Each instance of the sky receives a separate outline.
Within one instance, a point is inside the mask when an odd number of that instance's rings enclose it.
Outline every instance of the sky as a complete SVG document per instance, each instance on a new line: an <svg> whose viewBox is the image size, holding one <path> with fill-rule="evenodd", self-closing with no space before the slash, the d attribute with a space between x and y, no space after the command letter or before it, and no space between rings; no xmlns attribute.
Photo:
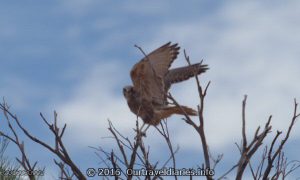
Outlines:
<svg viewBox="0 0 300 180"><path fill-rule="evenodd" d="M96 147L100 146L109 151L116 145L111 140L103 137L110 136L108 129L108 118L119 131L132 138L136 117L130 111L122 94L122 88L131 83L129 73L133 65L144 56L134 45L140 45L147 54L169 41L181 45L181 53L171 67L186 65L183 54L185 48L193 64L203 60L210 67L209 71L200 76L201 84L205 85L211 81L205 104L205 125L208 144L213 155L224 153L224 157L217 174L222 174L238 160L238 150L234 144L241 141L241 106L244 95L248 94L247 109L247 134L250 139L258 126L263 126L269 115L273 115L272 123L273 131L270 135L269 142L278 129L286 133L292 114L294 97L300 101L300 52L298 48L300 44L299 1L284 2L278 1L178 1L110 1L84 0L46 1L40 2L30 0L26 1L0 1L0 64L1 70L0 85L0 96L5 98L12 110L32 133L49 143L53 143L53 137L39 116L41 111L49 121L53 120L53 110L57 111L60 124L67 123L64 141L74 160L84 172L89 167L101 167L100 161L89 146ZM174 146L179 145L178 162L181 167L194 167L202 163L200 139L195 131L181 120L182 116L173 116L167 120ZM38 161L41 167L46 167L47 177L56 178L58 170L53 163L53 158L48 152L22 135L29 157ZM171 93L181 104L196 108L199 103L195 80L191 80L172 86ZM168 150L162 138L152 126L148 131L149 135L146 139L147 144L151 146L154 161L166 157L160 152ZM285 149L286 155L291 159L300 160L298 152L300 148L300 126L297 122ZM20 155L15 146L10 143L8 156L13 157ZM0 117L1 131L9 132L2 115ZM300 169L292 176L300 177Z"/></svg>

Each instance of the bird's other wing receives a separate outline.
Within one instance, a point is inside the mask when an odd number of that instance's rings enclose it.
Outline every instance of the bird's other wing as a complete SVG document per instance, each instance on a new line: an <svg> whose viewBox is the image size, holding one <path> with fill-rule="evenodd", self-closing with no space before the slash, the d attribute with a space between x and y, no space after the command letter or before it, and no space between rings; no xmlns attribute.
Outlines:
<svg viewBox="0 0 300 180"><path fill-rule="evenodd" d="M165 91L164 78L168 71L168 70L172 63L177 57L180 48L175 44L171 45L171 43L169 42L157 49L152 52L136 64L135 64L130 73L133 84L136 90L138 90L142 97L153 102L160 104L164 104L165 98Z"/></svg>
<svg viewBox="0 0 300 180"><path fill-rule="evenodd" d="M209 65L203 65L202 63L198 63L188 66L182 67L169 70L169 71L166 75L164 80L165 84L165 91L168 91L172 84L176 83L181 82L190 78L196 75L198 75L205 72L209 69L208 66Z"/></svg>
<svg viewBox="0 0 300 180"><path fill-rule="evenodd" d="M178 56L180 47L178 47L178 44L173 44L172 46L170 41L159 48L155 50L148 55L144 59L148 60L153 68L156 74L161 77L164 77L168 71L172 63L177 57Z"/></svg>

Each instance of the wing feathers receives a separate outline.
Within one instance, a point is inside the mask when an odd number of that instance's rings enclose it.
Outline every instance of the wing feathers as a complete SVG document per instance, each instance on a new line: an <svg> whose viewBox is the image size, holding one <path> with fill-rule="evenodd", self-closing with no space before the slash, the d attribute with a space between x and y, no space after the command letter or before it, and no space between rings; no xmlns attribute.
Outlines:
<svg viewBox="0 0 300 180"><path fill-rule="evenodd" d="M141 93L144 98L155 102L159 104L164 104L165 98L165 93L164 77L168 72L169 68L174 60L176 59L179 52L180 47L176 44L171 45L171 42L169 42L157 49L152 52L136 64L134 66L131 71L131 78L133 82L135 89Z"/></svg>
<svg viewBox="0 0 300 180"><path fill-rule="evenodd" d="M148 60L155 71L155 73L159 76L163 77L167 73L169 68L173 62L177 57L178 56L180 47L178 47L178 44L173 44L172 46L170 42L162 46L156 50L152 52L147 56L147 60ZM144 57L143 61L145 59Z"/></svg>
<svg viewBox="0 0 300 180"><path fill-rule="evenodd" d="M205 72L205 71L209 69L207 65L202 65L201 63L197 63L190 66L188 66L172 69L169 71L165 78L165 87L167 92L168 90L172 84L176 83L181 82L190 78L196 75L198 75Z"/></svg>

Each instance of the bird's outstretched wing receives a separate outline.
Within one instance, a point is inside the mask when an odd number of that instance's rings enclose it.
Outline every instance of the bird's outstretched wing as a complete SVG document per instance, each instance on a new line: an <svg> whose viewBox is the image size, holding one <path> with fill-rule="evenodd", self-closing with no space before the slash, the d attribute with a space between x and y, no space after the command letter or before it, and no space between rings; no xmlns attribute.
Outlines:
<svg viewBox="0 0 300 180"><path fill-rule="evenodd" d="M169 68L174 60L176 59L179 52L180 47L175 44L171 45L170 42L166 44L155 50L145 57L140 61L136 64L133 67L130 74L133 82L134 88L141 94L143 98L158 104L164 104L165 98L165 89L164 78L167 73Z"/></svg>
<svg viewBox="0 0 300 180"><path fill-rule="evenodd" d="M172 84L176 83L181 82L190 78L196 75L198 75L205 72L209 69L208 66L209 65L204 64L200 63L194 64L189 66L181 67L169 70L164 79L165 89L165 91L168 91Z"/></svg>

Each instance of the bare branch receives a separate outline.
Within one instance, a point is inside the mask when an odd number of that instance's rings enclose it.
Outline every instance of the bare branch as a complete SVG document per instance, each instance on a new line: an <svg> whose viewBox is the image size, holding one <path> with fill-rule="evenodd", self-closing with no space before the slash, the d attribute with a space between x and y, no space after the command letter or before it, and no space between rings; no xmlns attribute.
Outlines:
<svg viewBox="0 0 300 180"><path fill-rule="evenodd" d="M259 134L259 128L260 130L259 126L256 131L252 141L251 142L249 146L247 142L246 131L246 120L245 113L247 96L245 95L242 105L242 146L240 150L241 151L241 155L240 159L238 163L238 167L237 172L236 179L240 180L241 179L242 179L243 174L250 160L253 155L258 149L262 144L263 141L269 132L270 132L271 128L270 124L272 116L269 116L269 118L267 122L263 131Z"/></svg>
<svg viewBox="0 0 300 180"><path fill-rule="evenodd" d="M207 91L210 84L210 82L207 84L204 90L203 92L203 90L198 77L196 73L195 76L195 77L197 85L200 102L200 105L198 106L199 122L200 123L199 126L196 126L194 122L193 124L191 119L190 121L190 118L187 118L187 122L190 122L187 124L191 124L195 129L198 133L200 137L202 143L203 155L205 160L205 164L206 168L211 169L210 161L208 143L207 145L206 137L204 129L204 102ZM184 53L185 59L189 65L191 65L189 57L184 49ZM213 178L209 176L206 177L208 180L211 179ZM202 61L201 62L202 64Z"/></svg>
<svg viewBox="0 0 300 180"><path fill-rule="evenodd" d="M155 127L159 133L163 136L167 143L170 153L170 157L165 163L162 168L165 168L170 159L172 159L173 163L173 168L176 169L176 162L175 155L178 151L179 150L179 146L178 145L176 149L174 150L176 151L174 151L170 138L167 122L168 121L164 120L160 122L161 131L158 127ZM177 176L175 173L174 178L177 180Z"/></svg>
<svg viewBox="0 0 300 180"><path fill-rule="evenodd" d="M20 142L19 138L15 130L10 121L11 114L8 110L9 107L5 101L3 99L3 103L1 104L0 105L0 109L2 110L6 120L9 128L12 133L13 133L13 137L10 136L0 131L0 136L6 137L8 139L16 145L21 153L21 160L18 158L16 158L16 159L23 168L28 172L34 172L37 162L36 162L32 165L29 160L26 153L25 152L24 141ZM30 180L34 180L36 179L34 175L34 173L28 173L28 176Z"/></svg>
<svg viewBox="0 0 300 180"><path fill-rule="evenodd" d="M283 148L289 137L292 129L295 124L296 120L300 115L297 111L298 104L295 98L294 101L294 110L292 119L290 124L288 128L288 130L284 138L281 142L276 150L274 150L274 154L272 154L272 151L274 147L274 145L276 141L281 133L280 131L277 131L277 133L272 142L271 147L269 151L268 156L267 166L264 172L263 177L265 180L269 175L270 174L272 167L273 169L273 164L277 156L281 153Z"/></svg>
<svg viewBox="0 0 300 180"><path fill-rule="evenodd" d="M11 113L7 107L5 102L2 104L0 104L0 108L4 113L6 117L9 117L16 122L17 126L21 129L24 134L33 141L39 144L50 151L51 152L59 157L61 161L62 161L70 167L75 175L78 179L86 179L82 172L79 169L76 165L71 159L62 141L62 136L65 130L66 126L66 123L64 126L62 131L60 133L60 129L57 125L57 114L58 113L54 112L54 124L50 124L42 114L40 113L42 119L48 127L53 134L55 139L55 145L56 146L52 147L43 141L37 138L30 133L29 132L21 123L17 117ZM22 152L24 148L24 143L20 144L19 148ZM27 162L26 157L23 157L22 160L24 159L25 162ZM12 126L9 122L8 124L11 129ZM30 171L30 166L28 166L28 167ZM18 139L17 141L14 142L18 142Z"/></svg>

